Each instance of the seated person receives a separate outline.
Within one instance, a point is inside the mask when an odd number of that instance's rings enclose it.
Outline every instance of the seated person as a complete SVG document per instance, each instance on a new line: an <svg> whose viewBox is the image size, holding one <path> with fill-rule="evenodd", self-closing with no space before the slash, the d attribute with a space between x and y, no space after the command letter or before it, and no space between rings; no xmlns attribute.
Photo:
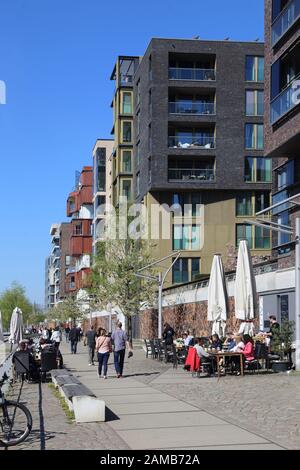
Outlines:
<svg viewBox="0 0 300 470"><path fill-rule="evenodd" d="M209 374L210 374L215 370L214 363L214 357L209 354L209 353L205 351L204 347L205 343L205 338L203 338L197 337L199 338L195 338L195 342L194 349L196 349L196 350L201 362L204 363L210 363Z"/></svg>
<svg viewBox="0 0 300 470"><path fill-rule="evenodd" d="M245 345L242 339L242 335L236 335L234 336L235 346L228 351L232 352L243 352ZM237 373L239 376L241 372L240 367L240 356L232 356L234 357L230 357L230 361L231 369L232 373Z"/></svg>
<svg viewBox="0 0 300 470"><path fill-rule="evenodd" d="M254 343L252 339L249 335L248 336L247 334L243 336L244 349L242 351L246 361L252 361L255 359L254 354Z"/></svg>
<svg viewBox="0 0 300 470"><path fill-rule="evenodd" d="M212 335L212 340L211 345L212 349L219 350L219 352L222 348L222 343L217 333Z"/></svg>
<svg viewBox="0 0 300 470"><path fill-rule="evenodd" d="M46 339L42 338L41 338L39 342L40 346L42 352L52 352L56 351L56 349L53 343L48 343Z"/></svg>
<svg viewBox="0 0 300 470"><path fill-rule="evenodd" d="M230 351L231 350L236 346L236 344L233 333L229 332L226 334L226 338L223 345L224 346Z"/></svg>
<svg viewBox="0 0 300 470"><path fill-rule="evenodd" d="M188 346L193 346L194 344L194 338L190 333L188 330L184 335L184 340L186 348Z"/></svg>
<svg viewBox="0 0 300 470"><path fill-rule="evenodd" d="M242 337L241 335L237 335L233 337L235 344L236 345L229 349L229 351L234 352L241 352L243 351L245 346L243 340L242 342Z"/></svg>

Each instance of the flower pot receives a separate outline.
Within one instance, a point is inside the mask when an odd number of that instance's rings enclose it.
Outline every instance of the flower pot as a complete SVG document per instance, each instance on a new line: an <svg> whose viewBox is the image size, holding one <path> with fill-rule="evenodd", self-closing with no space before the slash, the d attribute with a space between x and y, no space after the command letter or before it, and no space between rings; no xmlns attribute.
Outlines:
<svg viewBox="0 0 300 470"><path fill-rule="evenodd" d="M277 373L280 372L285 372L287 371L289 366L289 362L287 361L273 361L272 364L272 370Z"/></svg>

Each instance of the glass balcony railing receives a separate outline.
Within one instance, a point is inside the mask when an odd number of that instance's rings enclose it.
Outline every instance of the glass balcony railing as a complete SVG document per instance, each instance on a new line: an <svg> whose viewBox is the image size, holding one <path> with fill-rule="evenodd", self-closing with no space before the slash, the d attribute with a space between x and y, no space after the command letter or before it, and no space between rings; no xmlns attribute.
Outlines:
<svg viewBox="0 0 300 470"><path fill-rule="evenodd" d="M215 173L214 169L168 169L168 180L183 181L210 181L210 182L215 180Z"/></svg>
<svg viewBox="0 0 300 470"><path fill-rule="evenodd" d="M215 103L211 102L199 102L183 101L178 102L169 102L169 113L174 114L184 114L205 115L211 115L215 114Z"/></svg>
<svg viewBox="0 0 300 470"><path fill-rule="evenodd" d="M196 148L208 149L215 148L215 137L211 136L203 135L205 136L198 135L200 136L169 136L168 141L168 146L172 148L191 149L198 149Z"/></svg>
<svg viewBox="0 0 300 470"><path fill-rule="evenodd" d="M271 102L270 116L271 124L275 123L279 119L298 104L299 104L300 78L300 73L276 98L274 98Z"/></svg>
<svg viewBox="0 0 300 470"><path fill-rule="evenodd" d="M133 84L133 75L129 74L120 74L119 78L119 82L121 86L132 86Z"/></svg>
<svg viewBox="0 0 300 470"><path fill-rule="evenodd" d="M216 74L215 69L209 69L189 68L179 68L169 67L169 80L183 80L206 81L214 81L216 78Z"/></svg>
<svg viewBox="0 0 300 470"><path fill-rule="evenodd" d="M278 18L276 18L272 26L272 45L274 46L280 39L289 29L297 20L300 16L300 0L293 0L286 6L280 14Z"/></svg>

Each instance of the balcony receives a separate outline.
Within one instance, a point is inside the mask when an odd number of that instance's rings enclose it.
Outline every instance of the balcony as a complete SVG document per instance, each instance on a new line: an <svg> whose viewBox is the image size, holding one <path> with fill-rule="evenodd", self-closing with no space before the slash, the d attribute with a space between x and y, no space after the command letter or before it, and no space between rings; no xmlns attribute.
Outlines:
<svg viewBox="0 0 300 470"><path fill-rule="evenodd" d="M190 168L186 169L170 168L168 170L168 182L177 182L181 181L190 182L215 182L215 169L196 169Z"/></svg>
<svg viewBox="0 0 300 470"><path fill-rule="evenodd" d="M198 149L211 149L215 148L215 137L212 135L198 135L193 136L183 135L178 135L176 136L169 136L168 141L168 146L171 148L189 149L193 150Z"/></svg>
<svg viewBox="0 0 300 470"><path fill-rule="evenodd" d="M183 101L179 101L177 102L169 102L169 114L178 114L199 115L215 115L215 102L203 102Z"/></svg>
<svg viewBox="0 0 300 470"><path fill-rule="evenodd" d="M277 121L288 112L299 104L299 90L300 86L299 83L300 77L299 73L278 96L271 101L270 108L271 106L270 112L270 116L271 124L273 124Z"/></svg>
<svg viewBox="0 0 300 470"><path fill-rule="evenodd" d="M169 67L169 80L180 80L203 81L216 81L216 74L215 69L188 68Z"/></svg>
<svg viewBox="0 0 300 470"><path fill-rule="evenodd" d="M272 45L274 46L283 36L300 17L300 0L293 0L289 2L272 24Z"/></svg>
<svg viewBox="0 0 300 470"><path fill-rule="evenodd" d="M122 74L122 72L119 76L119 82L120 86L133 86L133 75L129 74Z"/></svg>

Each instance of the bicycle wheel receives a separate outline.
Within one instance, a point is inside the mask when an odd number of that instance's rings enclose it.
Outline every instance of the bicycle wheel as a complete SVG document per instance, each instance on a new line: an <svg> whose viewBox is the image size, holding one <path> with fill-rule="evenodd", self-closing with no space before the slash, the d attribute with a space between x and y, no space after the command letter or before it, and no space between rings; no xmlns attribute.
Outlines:
<svg viewBox="0 0 300 470"><path fill-rule="evenodd" d="M22 404L11 401L7 401L2 405L0 407L0 445L6 447L13 446L18 444L24 441L28 436L32 428L32 417L30 411Z"/></svg>

